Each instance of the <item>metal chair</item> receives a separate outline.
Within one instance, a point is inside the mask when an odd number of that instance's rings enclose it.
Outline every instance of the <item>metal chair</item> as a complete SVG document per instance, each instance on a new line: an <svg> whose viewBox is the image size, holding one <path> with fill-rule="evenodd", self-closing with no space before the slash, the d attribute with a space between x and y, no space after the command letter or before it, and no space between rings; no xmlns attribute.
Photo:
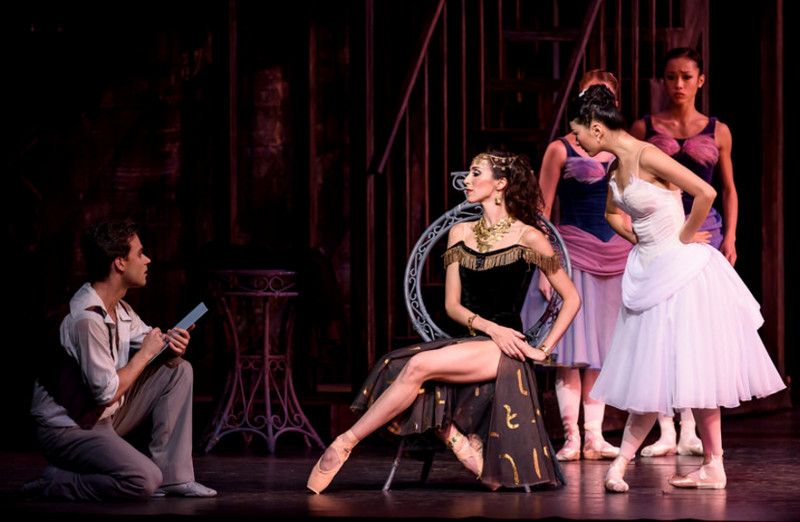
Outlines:
<svg viewBox="0 0 800 522"><path fill-rule="evenodd" d="M477 203L470 203L465 200L439 217L424 232L415 245L408 259L404 276L404 289L406 308L415 331L426 341L451 337L434 320L429 313L423 299L421 275L425 264L434 246L446 236L451 228L458 223L478 219L482 213L482 206ZM425 453L420 482L427 480L436 447L417 436L402 436L400 441L392 467L383 487L384 492L389 490L404 453L408 450L409 445L422 440L421 449L411 450ZM562 304L561 297L553 291L551 298L541 317L525 331L526 339L532 346L538 346L550 330ZM546 218L540 214L535 225L544 233L561 259L562 265L570 278L572 272L569 256L563 240L553 224ZM468 172L459 171L451 173L453 186L458 190L465 191L463 182Z"/></svg>

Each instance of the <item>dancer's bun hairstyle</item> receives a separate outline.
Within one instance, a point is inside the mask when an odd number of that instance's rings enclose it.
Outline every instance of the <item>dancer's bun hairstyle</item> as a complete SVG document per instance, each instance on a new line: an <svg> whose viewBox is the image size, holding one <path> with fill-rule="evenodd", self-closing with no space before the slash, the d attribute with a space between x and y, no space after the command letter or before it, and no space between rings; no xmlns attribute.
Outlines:
<svg viewBox="0 0 800 522"><path fill-rule="evenodd" d="M597 121L602 123L612 130L623 129L627 127L625 119L618 109L615 95L607 86L600 84L595 84L582 91L577 97L572 100L568 112L569 120L588 127L592 121Z"/></svg>

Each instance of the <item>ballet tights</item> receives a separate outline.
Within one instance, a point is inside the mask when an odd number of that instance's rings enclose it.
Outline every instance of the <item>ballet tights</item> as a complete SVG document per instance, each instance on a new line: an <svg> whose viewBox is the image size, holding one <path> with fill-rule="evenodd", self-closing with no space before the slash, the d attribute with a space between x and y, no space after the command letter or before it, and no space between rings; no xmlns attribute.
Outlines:
<svg viewBox="0 0 800 522"><path fill-rule="evenodd" d="M562 422L567 433L577 432L579 412L582 403L584 415L584 426L593 429L602 425L604 414L605 404L592 399L589 394L599 374L599 370L588 369L582 371L571 368L558 368L555 386L556 395Z"/></svg>
<svg viewBox="0 0 800 522"><path fill-rule="evenodd" d="M637 451L651 430L658 416L656 412L639 414L630 413L626 422L621 443L619 456L629 461L633 459Z"/></svg>
<svg viewBox="0 0 800 522"><path fill-rule="evenodd" d="M680 413L680 439L688 441L692 439L695 435L696 422L691 408L686 408L677 411ZM659 440L666 440L674 445L676 441L676 437L674 425L674 417L659 413L658 420L660 431Z"/></svg>
<svg viewBox="0 0 800 522"><path fill-rule="evenodd" d="M693 409L694 415L697 422L697 427L703 444L704 456L703 464L707 464L712 460L711 457L721 457L723 453L721 430L721 413L719 407L711 409Z"/></svg>
<svg viewBox="0 0 800 522"><path fill-rule="evenodd" d="M712 409L694 409L693 411L704 447L704 463L711 462L711 456L722 456L723 452L721 432L721 416L719 407ZM658 413L646 413L640 414L630 413L623 434L622 442L620 446L620 456L628 460L632 459L653 426L658 416Z"/></svg>

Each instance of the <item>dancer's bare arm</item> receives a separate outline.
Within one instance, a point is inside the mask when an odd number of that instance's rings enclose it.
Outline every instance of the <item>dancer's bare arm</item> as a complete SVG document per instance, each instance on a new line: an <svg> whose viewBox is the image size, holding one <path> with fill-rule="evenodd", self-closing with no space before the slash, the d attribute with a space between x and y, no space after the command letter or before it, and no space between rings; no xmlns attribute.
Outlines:
<svg viewBox="0 0 800 522"><path fill-rule="evenodd" d="M550 331L543 341L542 344L552 349L557 344L568 328L581 306L581 299L573 283L564 269L559 267L557 270L545 275L553 288L562 299L562 305L558 315ZM555 253L548 239L537 229L529 227L522 240L523 244L547 256L551 256ZM527 351L526 355L531 358L538 359L538 354ZM526 344L533 352L540 352L533 348Z"/></svg>

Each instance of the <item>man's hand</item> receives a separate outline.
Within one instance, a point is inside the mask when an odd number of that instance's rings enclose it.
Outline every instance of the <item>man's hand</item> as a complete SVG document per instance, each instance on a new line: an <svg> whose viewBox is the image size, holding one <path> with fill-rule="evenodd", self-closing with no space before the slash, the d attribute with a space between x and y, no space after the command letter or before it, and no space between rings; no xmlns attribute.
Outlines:
<svg viewBox="0 0 800 522"><path fill-rule="evenodd" d="M185 352L190 340L190 336L189 332L194 328L194 324L187 329L175 328L168 330L165 341L169 346L170 350L177 356L182 356Z"/></svg>
<svg viewBox="0 0 800 522"><path fill-rule="evenodd" d="M140 352L145 355L148 361L152 359L160 352L167 340L166 336L161 331L159 328L154 328L146 334L142 341Z"/></svg>

